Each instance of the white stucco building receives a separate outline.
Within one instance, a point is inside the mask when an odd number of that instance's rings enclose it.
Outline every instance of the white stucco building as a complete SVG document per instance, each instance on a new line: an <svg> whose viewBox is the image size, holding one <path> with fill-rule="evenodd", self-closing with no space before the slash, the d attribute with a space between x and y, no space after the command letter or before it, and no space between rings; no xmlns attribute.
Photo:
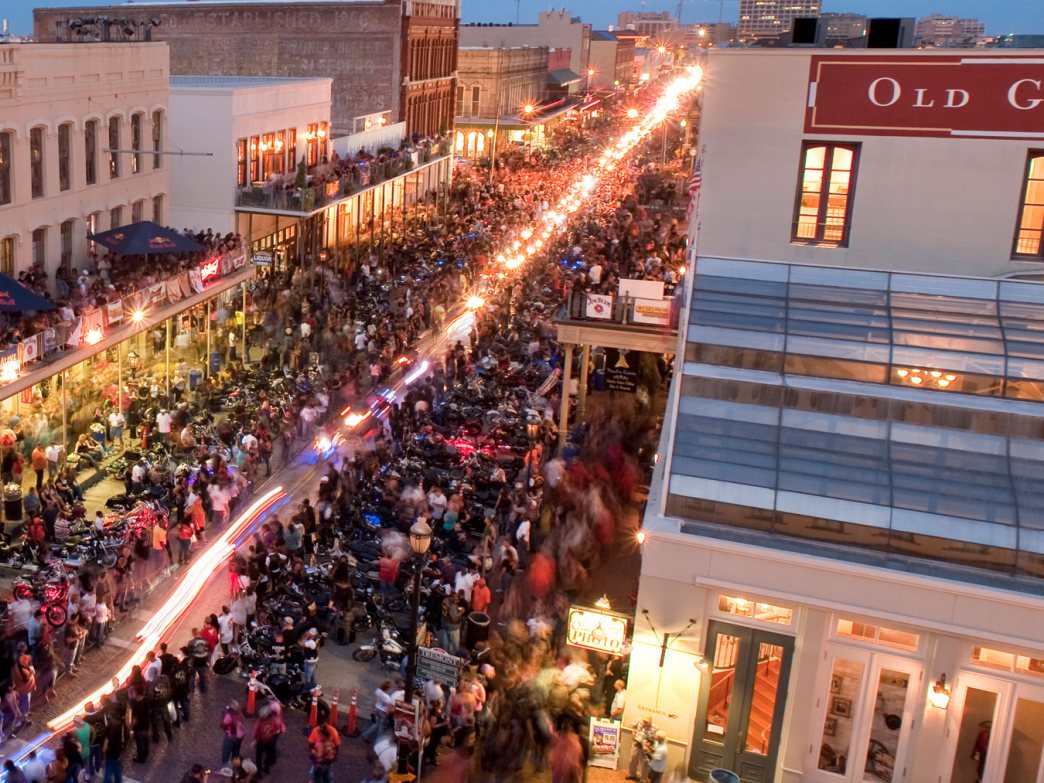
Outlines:
<svg viewBox="0 0 1044 783"><path fill-rule="evenodd" d="M1044 779L1044 547L1040 486L1044 462L1044 284L1035 281L1044 260L1044 134L1038 52L1004 58L961 53L712 50L707 61L700 133L703 178L674 377L645 519L641 584L631 660L625 727L646 714L669 733L673 755L693 780L707 780L711 768L731 768L746 783L1041 783Z"/></svg>
<svg viewBox="0 0 1044 783"><path fill-rule="evenodd" d="M193 155L177 158L171 162L172 197L170 222L178 228L211 228L220 233L236 231L236 193L278 175L293 175L303 154L313 164L328 153L332 78L229 77L225 76L173 76L170 80L171 141Z"/></svg>
<svg viewBox="0 0 1044 783"><path fill-rule="evenodd" d="M150 153L166 148L169 59L166 43L0 44L0 271L12 275L38 262L50 275L60 266L75 268L87 257L87 232L105 230L141 219L167 220L169 177L167 157Z"/></svg>

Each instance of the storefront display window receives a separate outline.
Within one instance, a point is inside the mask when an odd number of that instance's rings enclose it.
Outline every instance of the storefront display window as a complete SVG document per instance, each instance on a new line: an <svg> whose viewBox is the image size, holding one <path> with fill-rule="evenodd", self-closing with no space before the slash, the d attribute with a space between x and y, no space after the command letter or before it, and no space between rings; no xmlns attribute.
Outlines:
<svg viewBox="0 0 1044 783"><path fill-rule="evenodd" d="M968 686L965 696L957 742L957 746L951 778L951 783L978 783L982 781L987 761L992 727L995 719L999 695L993 692Z"/></svg>
<svg viewBox="0 0 1044 783"><path fill-rule="evenodd" d="M1021 783L1034 780L1039 774L1041 768L1042 750L1044 750L1044 703L1019 697L1016 704L1009 751L1003 783Z"/></svg>
<svg viewBox="0 0 1044 783"><path fill-rule="evenodd" d="M889 669L880 669L866 762L864 780L883 783L891 783L898 751L904 712L910 684L910 676L906 673Z"/></svg>
<svg viewBox="0 0 1044 783"><path fill-rule="evenodd" d="M826 715L824 722L819 757L818 768L825 771L845 774L849 765L855 725L853 707L861 693L864 668L864 663L839 658L834 661L830 681Z"/></svg>

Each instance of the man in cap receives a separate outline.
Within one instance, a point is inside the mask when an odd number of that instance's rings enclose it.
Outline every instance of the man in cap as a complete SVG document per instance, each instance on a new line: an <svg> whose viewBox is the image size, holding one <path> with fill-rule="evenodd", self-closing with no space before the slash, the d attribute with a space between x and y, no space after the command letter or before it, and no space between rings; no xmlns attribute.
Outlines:
<svg viewBox="0 0 1044 783"><path fill-rule="evenodd" d="M657 730L653 724L650 716L644 716L634 724L632 734L632 745L628 769L627 780L645 780L649 773L647 750L651 748L651 744Z"/></svg>

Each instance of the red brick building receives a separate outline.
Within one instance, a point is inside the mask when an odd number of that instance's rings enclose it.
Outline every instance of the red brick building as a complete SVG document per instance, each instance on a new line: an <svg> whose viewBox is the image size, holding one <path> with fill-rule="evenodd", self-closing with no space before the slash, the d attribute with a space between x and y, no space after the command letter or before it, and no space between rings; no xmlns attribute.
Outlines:
<svg viewBox="0 0 1044 783"><path fill-rule="evenodd" d="M427 134L452 126L459 0L317 0L289 3L278 0L185 0L177 2L35 9L34 34L40 42L84 41L78 20L99 17L129 22L111 26L112 40L122 39L124 26L131 31L130 40L147 28L153 40L168 42L172 75L209 75L305 77L325 76L333 78L331 120L335 137L360 130L365 117L385 113L389 122L407 121L407 133ZM158 21L154 28L140 23Z"/></svg>
<svg viewBox="0 0 1044 783"><path fill-rule="evenodd" d="M457 62L459 16L459 0L404 0L402 23L402 41L401 70L404 75L400 100L400 118L406 120L408 131L429 135L452 129L453 123Z"/></svg>

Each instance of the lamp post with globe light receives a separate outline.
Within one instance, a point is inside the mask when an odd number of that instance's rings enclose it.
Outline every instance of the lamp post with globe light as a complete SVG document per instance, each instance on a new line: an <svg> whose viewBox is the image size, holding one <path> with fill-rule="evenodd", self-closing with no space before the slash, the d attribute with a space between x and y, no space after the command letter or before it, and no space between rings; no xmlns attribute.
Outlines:
<svg viewBox="0 0 1044 783"><path fill-rule="evenodd" d="M409 533L410 546L416 560L410 609L410 621L411 637L409 641L404 698L405 703L412 709L417 666L417 660L419 643L418 634L419 609L424 567L424 557L430 547L432 536L432 529L424 520L419 520L411 526ZM400 741L398 761L399 773L405 773L408 767L409 747L404 741ZM415 726L415 731L420 726Z"/></svg>

